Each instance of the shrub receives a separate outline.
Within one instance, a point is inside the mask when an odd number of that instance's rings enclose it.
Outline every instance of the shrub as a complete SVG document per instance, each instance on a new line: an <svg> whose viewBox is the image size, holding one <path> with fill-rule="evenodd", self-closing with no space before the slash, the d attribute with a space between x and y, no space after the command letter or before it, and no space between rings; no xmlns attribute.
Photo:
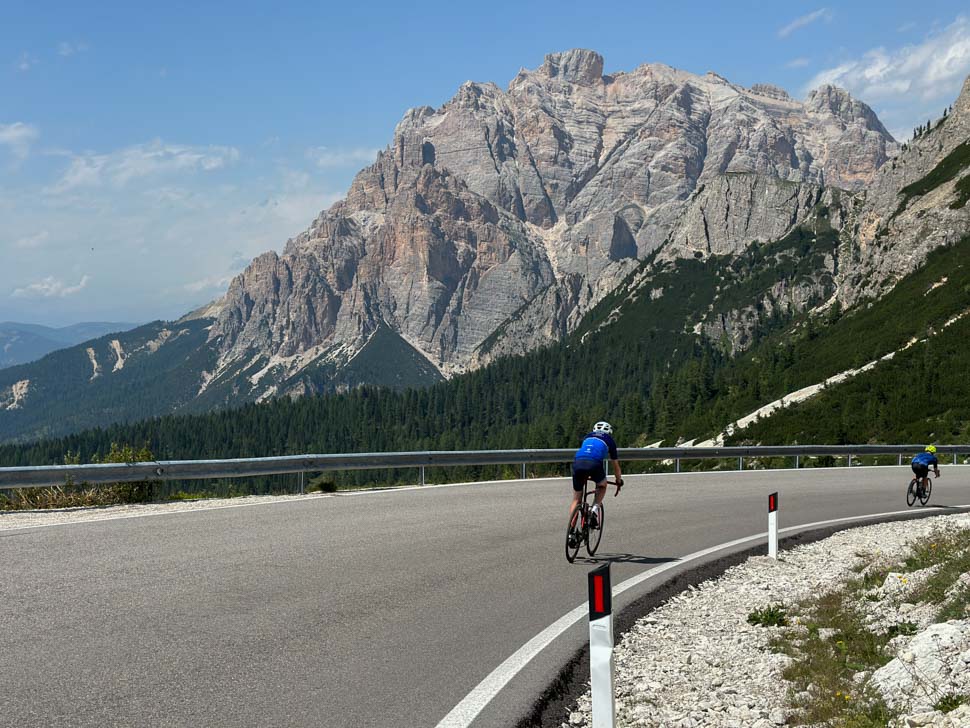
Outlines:
<svg viewBox="0 0 970 728"><path fill-rule="evenodd" d="M0 496L0 509L9 510L43 509L110 505L128 503L147 502L153 500L155 481L148 481L108 484L75 483L69 476L64 484L50 487L14 489ZM128 444L112 443L109 452L103 456L93 456L92 463L127 463L153 461L154 457L146 445L138 449ZM65 464L80 464L79 454L69 451L64 458Z"/></svg>
<svg viewBox="0 0 970 728"><path fill-rule="evenodd" d="M748 615L747 620L749 624L767 627L772 626L787 626L788 623L785 610L783 605L777 604L760 609L754 611Z"/></svg>

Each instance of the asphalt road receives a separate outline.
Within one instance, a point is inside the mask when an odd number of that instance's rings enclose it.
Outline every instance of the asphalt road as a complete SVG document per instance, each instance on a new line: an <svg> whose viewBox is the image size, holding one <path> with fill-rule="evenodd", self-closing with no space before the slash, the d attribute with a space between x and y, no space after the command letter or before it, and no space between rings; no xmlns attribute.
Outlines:
<svg viewBox="0 0 970 728"><path fill-rule="evenodd" d="M489 673L535 635L586 600L586 574L591 562L566 563L562 549L570 485L563 479L349 494L272 504L0 532L0 726L354 726L434 726ZM597 559L612 559L614 585L650 568L707 547L764 531L767 492L781 491L780 527L906 508L903 493L909 469L891 467L630 477L620 498L607 497L606 532ZM478 715L474 728L514 725L561 664L584 642L586 626L578 623L533 661ZM944 467L930 505L970 504L970 467ZM618 599L618 609L652 586L649 581Z"/></svg>

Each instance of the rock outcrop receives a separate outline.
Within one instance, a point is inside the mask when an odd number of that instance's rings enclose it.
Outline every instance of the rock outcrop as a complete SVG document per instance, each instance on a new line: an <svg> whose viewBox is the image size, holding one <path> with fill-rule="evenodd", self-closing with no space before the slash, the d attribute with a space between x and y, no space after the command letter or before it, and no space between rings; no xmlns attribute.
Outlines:
<svg viewBox="0 0 970 728"><path fill-rule="evenodd" d="M908 142L901 154L879 170L865 194L856 200L853 207L851 237L858 247L858 260L846 268L840 298L849 306L866 298L875 298L889 289L900 279L918 267L932 250L955 242L970 232L970 204L959 205L957 185L970 174L970 77L968 77L950 113L917 138Z"/></svg>
<svg viewBox="0 0 970 728"><path fill-rule="evenodd" d="M494 84L467 82L442 108L411 108L396 128L392 143L354 179L346 198L319 216L305 233L287 243L282 255L267 252L232 282L209 337L222 353L218 377L232 377L258 362L276 373L263 381L286 379L311 361L347 362L381 326L395 331L446 376L563 336L596 303L645 258L659 249L662 258L735 254L754 242L780 238L808 216L831 186L860 191L898 148L870 108L835 87L822 87L801 104L773 85L742 88L712 73L701 77L657 63L605 76L603 57L587 49L549 55L536 71L521 70L504 91Z"/></svg>

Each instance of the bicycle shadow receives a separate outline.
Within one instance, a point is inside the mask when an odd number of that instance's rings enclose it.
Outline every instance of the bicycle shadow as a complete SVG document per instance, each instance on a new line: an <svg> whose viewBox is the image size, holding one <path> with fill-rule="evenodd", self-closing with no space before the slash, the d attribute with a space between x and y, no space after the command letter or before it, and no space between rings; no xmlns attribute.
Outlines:
<svg viewBox="0 0 970 728"><path fill-rule="evenodd" d="M934 503L932 504L928 504L924 506L918 506L921 508L929 509L950 510L957 511L966 510L966 506L960 506L944 504L938 504Z"/></svg>
<svg viewBox="0 0 970 728"><path fill-rule="evenodd" d="M674 557L653 557L627 553L600 553L594 556L577 556L575 563L597 564L608 563L629 563L642 564L646 565L668 563L680 560Z"/></svg>

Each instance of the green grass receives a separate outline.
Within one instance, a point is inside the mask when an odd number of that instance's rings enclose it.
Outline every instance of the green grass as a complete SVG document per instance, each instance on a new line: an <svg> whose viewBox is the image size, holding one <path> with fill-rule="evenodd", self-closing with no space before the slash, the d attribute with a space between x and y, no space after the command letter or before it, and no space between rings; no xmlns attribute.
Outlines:
<svg viewBox="0 0 970 728"><path fill-rule="evenodd" d="M908 572L917 571L934 566L938 568L924 584L912 592L910 599L916 601L942 605L947 599L947 592L957 581L962 574L970 570L970 529L951 528L939 528L926 537L918 540L913 546L912 555L905 560L904 567Z"/></svg>
<svg viewBox="0 0 970 728"><path fill-rule="evenodd" d="M770 605L764 608L753 611L747 618L748 623L766 627L787 626L788 622L784 606L780 604Z"/></svg>
<svg viewBox="0 0 970 728"><path fill-rule="evenodd" d="M934 706L934 709L943 713L948 713L954 710L960 706L970 702L970 696L960 694L950 693L941 698Z"/></svg>
<svg viewBox="0 0 970 728"><path fill-rule="evenodd" d="M834 725L867 728L871 726L886 726L895 715L875 691L854 681L856 672L876 670L891 659L885 648L890 636L875 633L865 628L862 615L855 603L854 587L847 586L808 601L799 606L800 629L789 629L772 641L772 648L790 656L792 661L782 674L791 685L792 725Z"/></svg>

